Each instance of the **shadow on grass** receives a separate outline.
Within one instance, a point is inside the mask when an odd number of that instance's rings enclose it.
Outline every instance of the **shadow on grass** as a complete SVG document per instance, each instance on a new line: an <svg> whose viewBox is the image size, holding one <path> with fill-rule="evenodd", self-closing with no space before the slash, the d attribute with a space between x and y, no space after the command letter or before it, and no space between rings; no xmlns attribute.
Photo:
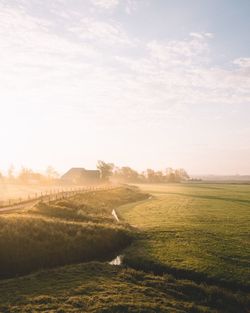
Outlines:
<svg viewBox="0 0 250 313"><path fill-rule="evenodd" d="M150 260L146 260L142 258L128 258L124 257L124 266L127 266L136 270L160 276L170 275L173 279L173 283L170 290L173 296L182 300L187 297L187 299L207 305L223 312L234 312L249 313L250 301L249 297L250 285L243 285L231 282L219 280L219 279L209 277L203 274L188 270L173 268ZM164 288L168 288L166 285Z"/></svg>
<svg viewBox="0 0 250 313"><path fill-rule="evenodd" d="M201 283L210 285L214 285L236 291L250 292L250 285L244 285L236 282L232 282L212 277L210 277L205 274L199 272L171 267L164 264L158 263L152 260L139 257L135 257L131 258L125 256L123 261L124 265L135 269L140 270L158 275L170 274L177 279L187 279L193 281L197 283Z"/></svg>

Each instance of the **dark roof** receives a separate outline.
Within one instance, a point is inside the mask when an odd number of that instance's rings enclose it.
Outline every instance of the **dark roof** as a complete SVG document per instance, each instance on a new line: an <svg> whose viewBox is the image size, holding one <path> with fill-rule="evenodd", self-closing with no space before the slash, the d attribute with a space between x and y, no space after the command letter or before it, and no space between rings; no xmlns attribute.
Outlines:
<svg viewBox="0 0 250 313"><path fill-rule="evenodd" d="M68 171L63 175L62 175L61 179L64 180L70 181L76 183L81 183L93 181L96 181L100 179L100 171L98 170L87 170L84 168L72 168Z"/></svg>

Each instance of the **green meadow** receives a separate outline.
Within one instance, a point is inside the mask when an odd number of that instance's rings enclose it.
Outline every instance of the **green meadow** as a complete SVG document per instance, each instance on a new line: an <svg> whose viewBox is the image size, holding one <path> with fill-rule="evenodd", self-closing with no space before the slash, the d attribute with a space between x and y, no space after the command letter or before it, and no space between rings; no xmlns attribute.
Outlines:
<svg viewBox="0 0 250 313"><path fill-rule="evenodd" d="M135 313L164 313L168 312L183 313L213 313L224 312L228 313L247 312L245 301L242 295L212 286L197 284L188 280L178 280L170 275L156 275L129 268L110 265L106 263L88 262L39 272L18 278L0 281L0 312L30 312L57 312L64 313L71 312L120 313L126 312Z"/></svg>
<svg viewBox="0 0 250 313"><path fill-rule="evenodd" d="M0 275L0 312L55 312L140 313L245 313L249 312L249 241L249 217L250 185L192 184L146 185L136 187L125 186L110 190L82 193L63 200L57 200L50 203L40 203L31 209L13 213L0 214ZM124 255L124 263L120 266L110 265L108 261L120 254ZM114 208L121 222L116 221L111 214Z"/></svg>
<svg viewBox="0 0 250 313"><path fill-rule="evenodd" d="M128 264L135 266L142 264L146 267L154 264L156 269L166 271L180 276L198 280L205 280L244 289L250 286L250 243L249 239L250 229L250 185L212 184L167 184L165 185L141 185L140 189L153 195L151 199L134 204L129 204L119 208L118 212L125 221L139 230L138 238L128 250L126 255Z"/></svg>

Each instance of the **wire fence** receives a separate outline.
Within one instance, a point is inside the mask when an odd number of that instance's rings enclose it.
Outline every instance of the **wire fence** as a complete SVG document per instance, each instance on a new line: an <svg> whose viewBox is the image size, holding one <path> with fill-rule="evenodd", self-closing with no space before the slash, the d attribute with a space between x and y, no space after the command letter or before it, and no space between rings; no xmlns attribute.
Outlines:
<svg viewBox="0 0 250 313"><path fill-rule="evenodd" d="M113 185L100 185L98 186L68 187L64 187L53 189L48 190L40 192L36 192L31 194L26 195L25 197L21 197L13 199L8 199L0 201L0 210L8 209L8 208L24 206L27 204L32 203L38 201L47 202L68 198L74 195L81 193L92 192L90 191L107 190L113 189L116 187Z"/></svg>

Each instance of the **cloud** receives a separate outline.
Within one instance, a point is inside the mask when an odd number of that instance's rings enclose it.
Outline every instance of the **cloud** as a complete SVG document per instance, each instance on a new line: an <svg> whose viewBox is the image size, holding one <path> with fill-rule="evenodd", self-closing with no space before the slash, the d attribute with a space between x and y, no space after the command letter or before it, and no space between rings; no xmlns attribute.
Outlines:
<svg viewBox="0 0 250 313"><path fill-rule="evenodd" d="M32 159L43 159L39 154L51 147L51 155L70 153L74 162L76 154L82 159L87 156L79 144L82 140L88 144L93 158L93 149L96 149L96 155L101 155L102 151L113 151L114 141L120 148L119 156L126 154L125 146L133 145L134 149L141 150L141 159L150 152L155 158L153 151L162 151L162 162L165 163L169 153L176 147L173 158L189 154L191 144L232 145L233 139L235 147L247 144L249 129L237 135L235 131L238 125L246 123L248 117L237 123L234 116L240 116L238 110L246 116L250 105L250 77L249 72L250 56L241 57L230 61L225 65L218 64L213 57L213 35L209 33L197 32L189 34L183 39L169 40L142 36L138 40L120 17L127 4L132 5L126 10L129 15L136 9L129 1L120 2L119 10L105 9L94 9L90 2L77 0L73 2L65 0L45 1L27 0L2 1L0 3L0 116L4 117L1 122L1 138L4 151L8 151L6 162L18 154L11 142L18 142L19 151L33 151L26 158L31 154ZM230 118L232 136L228 134L225 115ZM217 141L216 126L225 133ZM154 150L148 144L148 139L156 146ZM110 149L105 148L109 139ZM205 122L207 132L202 131ZM49 142L43 143L45 136ZM34 150L39 155L34 158ZM147 150L143 147L150 147L151 152ZM57 147L61 146L60 154ZM185 149L179 148L184 145Z"/></svg>
<svg viewBox="0 0 250 313"><path fill-rule="evenodd" d="M113 21L106 22L97 20L93 18L86 17L81 19L78 23L68 29L74 33L80 38L84 40L91 40L96 43L98 42L102 44L107 45L106 44L115 46L116 45L123 44L127 45L133 44L133 40L131 40L121 26Z"/></svg>
<svg viewBox="0 0 250 313"><path fill-rule="evenodd" d="M206 62L209 49L208 44L206 40L202 34L197 33L194 37L193 34L190 39L179 41L168 41L166 42L152 41L147 44L147 47L152 57L153 58L163 62L167 65L175 66L182 65L180 66L190 65L201 61Z"/></svg>
<svg viewBox="0 0 250 313"><path fill-rule="evenodd" d="M66 102L76 94L76 83L81 75L83 80L91 69L98 61L100 54L94 46L87 43L81 45L77 41L73 41L52 31L53 26L45 20L29 16L22 8L13 9L1 7L0 20L0 82L0 93L1 103L9 103L15 105L41 104L48 101L56 103L61 102Z"/></svg>
<svg viewBox="0 0 250 313"><path fill-rule="evenodd" d="M211 33L207 32L203 33L199 32L200 33L195 32L191 32L190 35L192 37L198 38L199 39L203 39L207 37L208 38L212 38L215 36Z"/></svg>
<svg viewBox="0 0 250 313"><path fill-rule="evenodd" d="M240 58L234 61L236 68L224 68L214 64L211 56L212 34L208 33L192 33L183 40L139 40L127 32L122 25L110 18L103 19L95 15L86 14L84 10L74 14L68 6L66 21L61 22L61 13L66 9L57 2L57 10L49 13L57 14L58 18L43 18L30 13L25 6L18 7L0 6L0 92L1 103L9 102L19 106L21 102L27 105L42 105L47 102L55 106L76 107L79 112L101 120L103 115L108 120L112 120L114 114L123 111L127 114L120 115L119 120L125 122L127 115L141 121L150 119L150 124L164 123L163 117L182 119L187 116L190 106L218 105L220 103L231 105L250 103L250 77L244 69L248 68L249 58Z"/></svg>
<svg viewBox="0 0 250 313"><path fill-rule="evenodd" d="M119 3L119 0L91 0L92 4L99 8L106 9L113 9L117 7Z"/></svg>
<svg viewBox="0 0 250 313"><path fill-rule="evenodd" d="M100 9L109 10L113 11L116 8L120 5L127 14L130 15L137 10L138 6L142 3L147 5L148 4L147 0L90 0L92 4L96 7Z"/></svg>
<svg viewBox="0 0 250 313"><path fill-rule="evenodd" d="M136 11L138 3L138 1L132 0L127 0L125 4L125 9L126 13L130 15L131 14L135 11Z"/></svg>
<svg viewBox="0 0 250 313"><path fill-rule="evenodd" d="M129 73L133 87L134 93L138 98L138 102L144 103L144 106L157 107L163 112L168 106L168 104L173 104L176 109L184 111L190 106L203 106L224 104L231 105L250 103L250 77L244 72L234 69L224 68L214 65L211 57L210 48L210 41L211 35L207 36L202 33L180 41L159 41L155 40L145 44L145 53L143 57L135 59L124 57L118 57L117 59L125 68L129 68ZM245 67L249 64L246 59L235 62L238 64Z"/></svg>
<svg viewBox="0 0 250 313"><path fill-rule="evenodd" d="M233 63L237 65L241 68L250 68L250 58L239 58L233 61Z"/></svg>

